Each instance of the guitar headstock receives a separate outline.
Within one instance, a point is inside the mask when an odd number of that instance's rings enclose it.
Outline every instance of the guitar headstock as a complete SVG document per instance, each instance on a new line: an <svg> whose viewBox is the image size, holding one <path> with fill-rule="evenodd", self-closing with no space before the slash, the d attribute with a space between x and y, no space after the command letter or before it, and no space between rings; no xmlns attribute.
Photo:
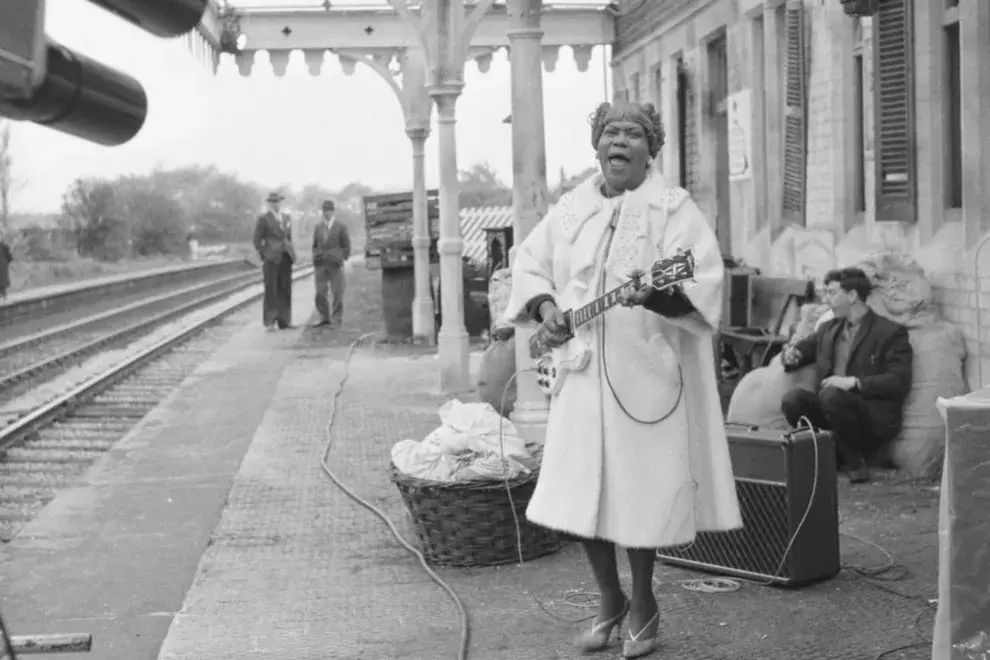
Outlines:
<svg viewBox="0 0 990 660"><path fill-rule="evenodd" d="M695 261L691 248L684 250L680 250L671 257L656 261L651 268L651 285L658 290L665 289L694 279Z"/></svg>

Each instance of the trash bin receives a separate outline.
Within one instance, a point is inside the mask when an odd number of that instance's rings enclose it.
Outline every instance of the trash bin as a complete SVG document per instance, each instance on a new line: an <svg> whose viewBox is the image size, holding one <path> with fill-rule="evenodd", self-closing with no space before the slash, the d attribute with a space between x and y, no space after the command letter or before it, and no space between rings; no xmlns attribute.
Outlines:
<svg viewBox="0 0 990 660"><path fill-rule="evenodd" d="M386 336L387 341L410 341L413 336L413 303L415 292L414 268L399 266L382 269L382 299Z"/></svg>

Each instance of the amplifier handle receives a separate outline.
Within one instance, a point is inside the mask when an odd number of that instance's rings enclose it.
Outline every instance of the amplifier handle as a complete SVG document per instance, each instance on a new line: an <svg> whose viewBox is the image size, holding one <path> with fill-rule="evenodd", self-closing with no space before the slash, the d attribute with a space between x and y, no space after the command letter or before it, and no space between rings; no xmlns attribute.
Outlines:
<svg viewBox="0 0 990 660"><path fill-rule="evenodd" d="M727 426L731 426L740 427L745 429L751 432L755 432L759 430L759 426L754 424L742 422L736 422L727 421L723 423Z"/></svg>

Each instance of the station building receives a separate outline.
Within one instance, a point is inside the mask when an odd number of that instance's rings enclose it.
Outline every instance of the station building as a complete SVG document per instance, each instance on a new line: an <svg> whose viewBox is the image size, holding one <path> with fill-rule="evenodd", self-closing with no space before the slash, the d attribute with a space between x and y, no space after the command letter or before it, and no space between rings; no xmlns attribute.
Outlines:
<svg viewBox="0 0 990 660"><path fill-rule="evenodd" d="M875 250L892 250L908 255L924 268L944 316L963 327L967 340L969 385L976 387L981 354L987 379L990 373L990 248L983 251L977 268L976 248L990 233L990 37L990 2L983 0L635 0L619 2L612 65L615 97L656 103L664 118L668 138L660 166L667 179L688 189L716 227L723 250L770 275L819 278L828 268L851 264ZM976 320L976 274L981 276L981 325ZM847 15L853 4L870 16Z"/></svg>

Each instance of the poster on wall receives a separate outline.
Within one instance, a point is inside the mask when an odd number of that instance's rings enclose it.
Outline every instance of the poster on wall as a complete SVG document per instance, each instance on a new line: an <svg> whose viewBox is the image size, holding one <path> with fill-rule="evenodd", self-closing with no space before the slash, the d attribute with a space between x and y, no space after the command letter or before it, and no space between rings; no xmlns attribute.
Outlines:
<svg viewBox="0 0 990 660"><path fill-rule="evenodd" d="M728 96L728 110L727 114L728 128L729 174L730 181L743 181L751 178L752 165L751 152L751 124L752 120L750 90L744 90Z"/></svg>

